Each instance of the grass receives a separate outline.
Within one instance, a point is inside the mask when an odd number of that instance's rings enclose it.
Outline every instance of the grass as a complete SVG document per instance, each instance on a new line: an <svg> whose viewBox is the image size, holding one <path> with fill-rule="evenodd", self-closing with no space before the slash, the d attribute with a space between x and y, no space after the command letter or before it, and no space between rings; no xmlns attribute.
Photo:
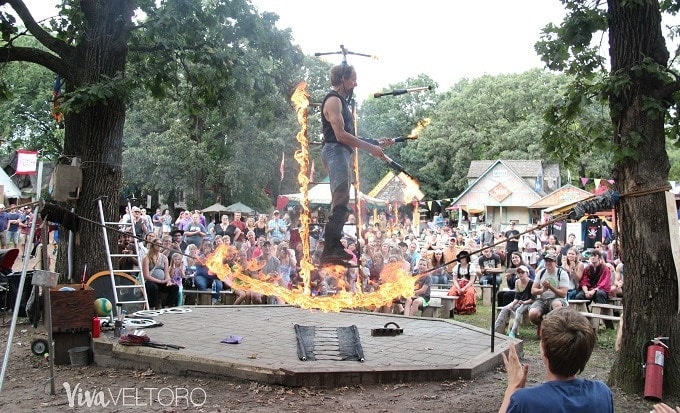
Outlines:
<svg viewBox="0 0 680 413"><path fill-rule="evenodd" d="M482 306L479 299L477 306L477 310L476 314L470 315L456 315L454 320L473 325L477 327L482 328L488 331L491 329L491 320L492 306ZM518 334L518 338L523 340L525 345L525 352L532 354L538 354L538 339L536 333L536 326L532 325L528 327L520 326ZM608 349L613 351L616 338L616 330L609 329L605 330L600 329L597 338L597 348L602 349ZM527 351L532 349L536 351Z"/></svg>

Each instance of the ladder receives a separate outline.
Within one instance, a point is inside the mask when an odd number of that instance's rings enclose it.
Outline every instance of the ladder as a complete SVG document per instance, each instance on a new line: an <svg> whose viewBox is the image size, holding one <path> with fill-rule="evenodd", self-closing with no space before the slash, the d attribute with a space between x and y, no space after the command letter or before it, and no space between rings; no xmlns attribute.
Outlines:
<svg viewBox="0 0 680 413"><path fill-rule="evenodd" d="M130 224L135 250L135 254L123 254L116 251L112 252L109 242L108 234L108 230L119 232L114 229L122 224L118 221L106 221L105 219L102 201L102 196L97 201L104 241L108 270L109 270L112 289L112 294L114 301L113 306L116 312L120 309L124 310L130 314L140 310L148 310L149 307L145 285L141 271L141 265L143 257L139 250L140 243L135 232L135 224ZM115 269L111 258L121 258L123 257L137 258L138 265L136 269L126 270ZM122 273L128 274L136 280L136 283L124 283L121 281L130 281L119 275ZM130 202L127 203L127 212L132 215L132 210ZM132 221L132 216L130 214L130 220Z"/></svg>

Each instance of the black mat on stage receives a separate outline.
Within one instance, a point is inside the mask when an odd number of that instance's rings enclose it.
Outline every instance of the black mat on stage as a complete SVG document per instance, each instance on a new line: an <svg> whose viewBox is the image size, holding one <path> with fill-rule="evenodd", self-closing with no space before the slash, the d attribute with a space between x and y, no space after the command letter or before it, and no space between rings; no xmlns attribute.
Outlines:
<svg viewBox="0 0 680 413"><path fill-rule="evenodd" d="M303 361L311 360L364 361L364 356L359 334L358 329L355 324L349 327L331 327L303 326L296 324L294 326L296 332L298 355L299 359Z"/></svg>

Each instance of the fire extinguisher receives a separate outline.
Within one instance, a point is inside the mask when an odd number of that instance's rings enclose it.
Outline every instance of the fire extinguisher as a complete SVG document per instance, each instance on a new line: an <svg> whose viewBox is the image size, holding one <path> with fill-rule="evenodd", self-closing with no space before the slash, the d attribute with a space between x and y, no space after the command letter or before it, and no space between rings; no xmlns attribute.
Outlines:
<svg viewBox="0 0 680 413"><path fill-rule="evenodd" d="M661 400L663 389L663 376L665 360L668 355L669 347L662 341L667 341L670 337L657 337L650 340L643 345L642 353L643 357L643 371L645 376L644 393L644 398L650 400Z"/></svg>

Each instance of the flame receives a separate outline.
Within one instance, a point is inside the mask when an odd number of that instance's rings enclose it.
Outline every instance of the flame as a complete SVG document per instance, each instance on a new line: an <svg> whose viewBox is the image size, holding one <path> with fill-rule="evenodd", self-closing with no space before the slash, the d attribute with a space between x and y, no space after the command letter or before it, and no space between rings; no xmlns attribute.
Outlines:
<svg viewBox="0 0 680 413"><path fill-rule="evenodd" d="M319 309L323 311L338 311L348 308L371 308L380 307L391 304L395 298L412 296L417 278L405 271L401 263L388 263L381 273L378 281L374 284L370 282L373 292L352 292L352 285L347 276L348 272L345 267L336 265L324 266L317 270L329 280L329 287L336 292L325 296L312 295L309 283L305 283L304 286L292 289L279 285L279 277L261 272L263 265L258 263L256 259L242 262L239 253L235 247L221 245L206 260L206 265L221 281L226 282L237 289L254 291L266 295L271 295L283 299L286 303L299 306L306 309ZM349 271L352 275L358 269L354 268ZM313 270L311 263L306 269ZM361 286L357 286L357 291L362 291Z"/></svg>
<svg viewBox="0 0 680 413"><path fill-rule="evenodd" d="M299 82L291 98L296 110L300 130L295 137L302 147L293 155L300 166L298 180L302 194L301 233L303 248L303 256L300 262L302 285L293 289L280 285L278 276L261 272L264 266L255 259L244 262L238 250L232 246L219 246L206 260L206 265L221 281L226 282L237 289L252 291L281 298L287 303L307 309L319 309L323 311L339 311L346 308L371 308L390 305L395 298L413 296L416 278L405 272L401 263L390 263L385 266L376 282L369 281L370 292L364 292L359 269L333 265L315 268L310 259L309 231L310 215L308 196L309 177L307 172L309 168L309 159L307 129L307 110L309 106L309 95L306 91L307 83ZM333 293L326 296L313 295L311 279L313 271L319 271L320 275L325 277Z"/></svg>
<svg viewBox="0 0 680 413"><path fill-rule="evenodd" d="M424 128L428 126L430 124L431 120L430 118L423 118L418 121L415 128L413 128L411 132L407 137L409 139L417 139Z"/></svg>
<svg viewBox="0 0 680 413"><path fill-rule="evenodd" d="M308 173L309 167L308 135L307 112L309 105L309 95L306 89L308 84L303 81L298 84L291 98L296 110L298 123L300 124L300 131L296 134L296 139L300 144L301 149L295 152L294 157L300 166L298 176L298 181L302 195L302 203L301 201L302 213L300 214L301 226L300 231L303 247L303 256L301 260L301 274L305 290L309 290L311 272L314 268L311 262L310 253L309 235L310 213L308 197L309 177Z"/></svg>

